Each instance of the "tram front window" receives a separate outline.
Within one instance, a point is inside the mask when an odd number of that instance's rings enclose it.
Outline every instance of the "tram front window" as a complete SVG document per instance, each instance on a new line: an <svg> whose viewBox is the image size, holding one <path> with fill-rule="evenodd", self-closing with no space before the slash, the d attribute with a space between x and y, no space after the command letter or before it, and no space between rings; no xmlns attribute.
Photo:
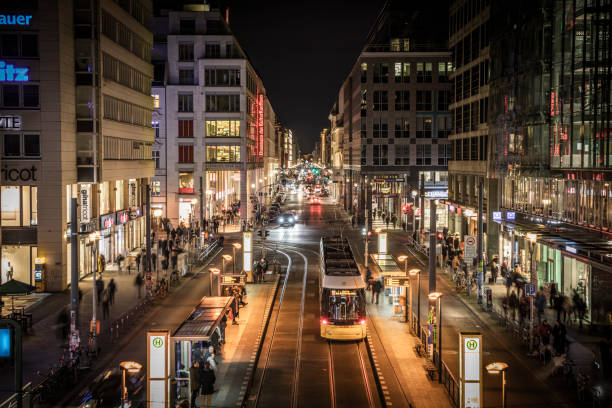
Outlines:
<svg viewBox="0 0 612 408"><path fill-rule="evenodd" d="M332 321L338 323L351 323L358 320L365 315L365 295L364 291L346 290L324 289L324 298L326 300L323 304L323 316L327 317Z"/></svg>

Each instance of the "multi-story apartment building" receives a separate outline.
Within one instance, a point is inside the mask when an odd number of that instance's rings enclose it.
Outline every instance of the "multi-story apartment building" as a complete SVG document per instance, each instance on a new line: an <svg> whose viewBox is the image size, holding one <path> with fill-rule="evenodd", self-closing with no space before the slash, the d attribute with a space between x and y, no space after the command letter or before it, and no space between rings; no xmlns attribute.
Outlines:
<svg viewBox="0 0 612 408"><path fill-rule="evenodd" d="M494 169L501 179L501 211L493 214L503 231L498 235L499 255L528 275L532 267L537 277L537 284L548 291L554 284L560 292L572 297L577 293L587 304L586 319L596 324L609 324L612 313L611 283L612 215L612 161L609 125L612 118L609 91L611 83L610 68L608 58L611 42L608 35L610 2L582 1L562 1L550 2L542 0L492 5L490 18L495 28L491 34L491 114L489 127L496 144ZM536 234L536 242L530 245L526 233Z"/></svg>
<svg viewBox="0 0 612 408"><path fill-rule="evenodd" d="M491 251L497 251L497 240L486 238L490 234L497 236L498 224L493 221L492 212L499 207L499 186L493 168L493 152L495 152L495 140L489 137L489 102L490 92L489 82L490 72L490 33L493 24L490 19L491 7L491 0L453 0L450 7L449 30L449 48L452 52L455 70L450 76L453 92L453 100L451 107L454 118L454 128L450 136L453 147L454 155L449 164L449 230L462 236L477 234L478 227L479 185L482 184L483 196L483 214L487 215L483 228L483 246Z"/></svg>
<svg viewBox="0 0 612 408"><path fill-rule="evenodd" d="M150 0L116 1L110 0L70 2L62 0L26 0L4 4L3 10L10 18L1 21L0 129L2 166L1 179L1 281L5 281L11 276L49 291L63 290L70 283L71 247L66 238L69 231L71 199L78 198L79 247L78 252L80 277L90 273L100 254L108 264L144 242L145 186L153 172L151 156L153 138L151 87L153 68L150 62L150 51L153 40L149 27L152 5ZM34 275L35 261L44 264L44 274ZM100 231L99 239L90 238L90 232Z"/></svg>
<svg viewBox="0 0 612 408"><path fill-rule="evenodd" d="M343 184L344 178L343 173L343 156L342 145L344 137L343 132L343 123L342 108L340 105L340 99L333 106L328 118L330 121L330 165L332 173L331 179L333 183L331 189L331 196L339 202L342 202L344 189Z"/></svg>
<svg viewBox="0 0 612 408"><path fill-rule="evenodd" d="M160 136L154 150L160 167L153 182L153 189L157 191L152 203L175 225L199 220L199 209L202 205L204 217L209 218L240 202L241 219L245 220L252 215L253 197L264 191L268 179L274 176L279 165L275 145L275 115L267 98L263 84L219 11L210 9L208 5L190 5L181 10L163 10L155 17L156 37L154 58L156 62L156 83L153 96L155 101L160 100L156 113Z"/></svg>
<svg viewBox="0 0 612 408"><path fill-rule="evenodd" d="M286 127L280 123L276 123L276 130L278 135L280 159L280 168L287 168L292 167L297 164L297 159L299 154L297 142L297 139L294 135L292 129Z"/></svg>
<svg viewBox="0 0 612 408"><path fill-rule="evenodd" d="M363 221L366 208L371 219L373 209L398 217L397 228L407 221L402 214L402 205L412 200L411 191L420 191L420 179L424 180L425 197L445 198L447 191L447 163L453 152L447 138L452 128L452 117L449 110L451 93L448 78L452 71L451 56L446 47L446 28L436 30L439 17L435 9L426 6L418 7L397 1L389 1L381 12L368 37L367 42L348 77L342 85L336 106L342 108L343 134L344 206ZM441 206L440 215L445 214Z"/></svg>

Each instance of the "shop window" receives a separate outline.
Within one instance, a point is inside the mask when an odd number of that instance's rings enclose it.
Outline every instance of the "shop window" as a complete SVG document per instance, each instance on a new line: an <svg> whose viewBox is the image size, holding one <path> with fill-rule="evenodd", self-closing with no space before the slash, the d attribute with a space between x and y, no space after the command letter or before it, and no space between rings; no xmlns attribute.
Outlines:
<svg viewBox="0 0 612 408"><path fill-rule="evenodd" d="M1 222L2 226L21 226L20 201L20 186L3 186L1 189Z"/></svg>
<svg viewBox="0 0 612 408"><path fill-rule="evenodd" d="M154 196L161 196L161 182L157 180L152 180L151 183L151 195Z"/></svg>
<svg viewBox="0 0 612 408"><path fill-rule="evenodd" d="M193 172L179 172L179 193L184 194L194 194L194 187Z"/></svg>
<svg viewBox="0 0 612 408"><path fill-rule="evenodd" d="M179 145L178 147L178 151L179 163L193 163L194 159L194 146L192 145Z"/></svg>
<svg viewBox="0 0 612 408"><path fill-rule="evenodd" d="M14 245L3 245L2 247L1 266L2 264L1 272L2 282L6 282L10 274L13 279L28 283L32 283L32 272L33 258L36 254L35 247L31 247L26 245L12 246Z"/></svg>
<svg viewBox="0 0 612 408"><path fill-rule="evenodd" d="M206 120L206 137L240 137L240 120Z"/></svg>
<svg viewBox="0 0 612 408"><path fill-rule="evenodd" d="M185 119L183 120L178 120L178 137L183 138L193 138L193 120L191 119Z"/></svg>
<svg viewBox="0 0 612 408"><path fill-rule="evenodd" d="M240 162L240 146L207 146L206 151L206 162Z"/></svg>

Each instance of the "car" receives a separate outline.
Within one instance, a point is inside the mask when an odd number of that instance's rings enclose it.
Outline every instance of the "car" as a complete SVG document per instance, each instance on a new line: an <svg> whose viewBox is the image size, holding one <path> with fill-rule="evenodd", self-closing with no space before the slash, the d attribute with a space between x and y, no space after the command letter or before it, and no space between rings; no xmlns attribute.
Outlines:
<svg viewBox="0 0 612 408"><path fill-rule="evenodd" d="M278 221L280 226L289 226L293 227L295 224L295 220L296 222L294 215L291 213L284 213L279 216Z"/></svg>
<svg viewBox="0 0 612 408"><path fill-rule="evenodd" d="M311 202L311 204L320 204L321 200L319 197L314 196L310 198Z"/></svg>

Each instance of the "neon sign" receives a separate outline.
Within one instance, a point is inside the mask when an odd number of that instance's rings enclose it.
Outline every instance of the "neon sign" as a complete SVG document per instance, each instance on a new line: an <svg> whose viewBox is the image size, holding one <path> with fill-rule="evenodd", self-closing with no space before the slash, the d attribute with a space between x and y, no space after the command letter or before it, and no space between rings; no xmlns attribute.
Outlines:
<svg viewBox="0 0 612 408"><path fill-rule="evenodd" d="M0 14L0 25L30 25L30 20L32 19L32 15L18 15Z"/></svg>
<svg viewBox="0 0 612 408"><path fill-rule="evenodd" d="M263 153L264 147L263 149L264 137L264 95L261 93L259 93L258 98L257 123L257 153L259 156L263 156L264 152Z"/></svg>
<svg viewBox="0 0 612 408"><path fill-rule="evenodd" d="M0 61L0 81L10 81L25 82L29 80L28 73L29 68L16 68L11 64L7 64L3 61Z"/></svg>

